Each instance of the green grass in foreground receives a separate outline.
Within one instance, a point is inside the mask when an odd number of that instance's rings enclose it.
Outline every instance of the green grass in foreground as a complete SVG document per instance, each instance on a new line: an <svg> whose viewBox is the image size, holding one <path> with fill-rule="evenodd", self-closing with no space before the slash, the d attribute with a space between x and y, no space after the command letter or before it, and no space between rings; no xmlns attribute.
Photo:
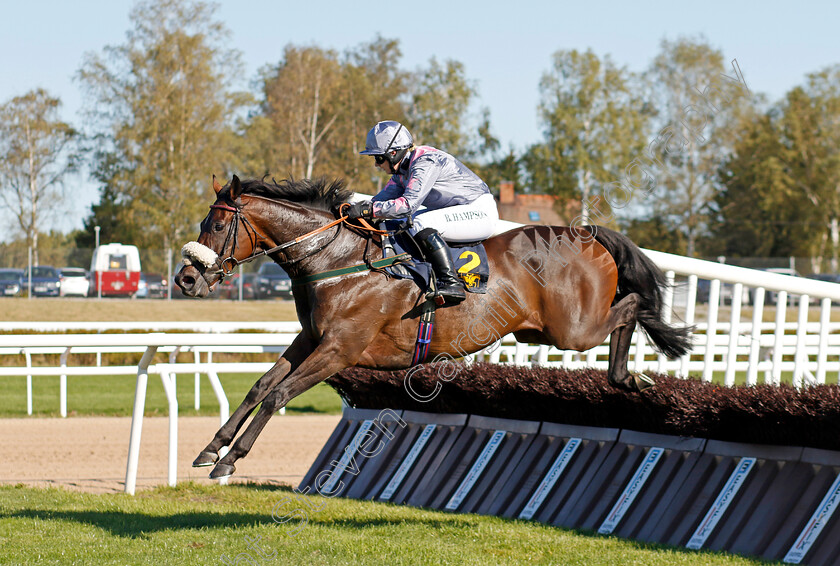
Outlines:
<svg viewBox="0 0 840 566"><path fill-rule="evenodd" d="M252 562L240 558L239 564L320 565L424 565L428 564L487 565L533 564L604 566L627 565L662 566L687 565L748 565L766 562L720 553L689 551L556 528L536 523L472 515L460 515L378 503L306 497L315 508L324 505L322 510L310 512L307 525L294 520L282 525L271 520L274 507L290 512L293 504L280 504L293 495L288 488L261 485L204 486L182 484L176 488L161 488L134 496L85 494L56 489L0 487L0 563L21 565L36 564L223 564L223 554L231 565L239 554L248 553ZM247 536L256 541L269 557L261 557L248 544Z"/></svg>
<svg viewBox="0 0 840 566"><path fill-rule="evenodd" d="M68 376L68 414L84 415L131 416L136 382L136 376ZM201 408L197 412L194 408L194 375L178 375L177 382L177 394L180 416L205 415L219 415L219 404L206 376L202 376L200 390ZM287 408L287 414L341 413L341 401L337 393L328 385L321 383L291 401ZM0 379L0 417L26 417L26 377L8 377ZM59 417L59 377L33 376L33 415ZM244 398L246 393L260 376L259 374L220 374L220 379L229 401L231 413ZM168 406L160 377L150 374L148 382L145 415L168 415Z"/></svg>

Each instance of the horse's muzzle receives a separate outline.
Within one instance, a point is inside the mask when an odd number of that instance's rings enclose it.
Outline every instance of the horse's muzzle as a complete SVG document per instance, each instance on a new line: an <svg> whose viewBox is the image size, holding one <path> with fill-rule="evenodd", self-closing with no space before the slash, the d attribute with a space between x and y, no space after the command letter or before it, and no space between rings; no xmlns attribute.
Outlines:
<svg viewBox="0 0 840 566"><path fill-rule="evenodd" d="M175 277L175 282L181 290L184 296L198 298L205 298L210 292L210 288L201 272L194 265L184 265Z"/></svg>

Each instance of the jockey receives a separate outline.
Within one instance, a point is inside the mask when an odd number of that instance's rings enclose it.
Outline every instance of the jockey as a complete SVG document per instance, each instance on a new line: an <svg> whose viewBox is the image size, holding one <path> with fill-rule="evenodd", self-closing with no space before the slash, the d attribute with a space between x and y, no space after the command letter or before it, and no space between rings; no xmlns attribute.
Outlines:
<svg viewBox="0 0 840 566"><path fill-rule="evenodd" d="M435 273L439 292L449 304L455 304L465 299L464 289L456 274L446 242L471 242L483 240L493 234L498 217L496 202L485 182L452 155L430 146L415 146L411 135L407 128L395 121L381 121L368 132L365 150L360 154L374 156L376 166L393 176L385 187L369 201L353 203L346 212L349 218L387 219L412 215L416 238Z"/></svg>

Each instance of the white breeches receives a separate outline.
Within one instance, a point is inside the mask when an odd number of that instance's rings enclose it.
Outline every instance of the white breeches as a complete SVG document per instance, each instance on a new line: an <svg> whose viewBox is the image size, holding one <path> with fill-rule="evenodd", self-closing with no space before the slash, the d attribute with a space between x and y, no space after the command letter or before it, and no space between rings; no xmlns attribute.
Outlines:
<svg viewBox="0 0 840 566"><path fill-rule="evenodd" d="M483 240L493 235L499 217L495 200L491 194L485 194L469 204L452 206L434 210L421 210L413 216L414 228L418 232L425 228L432 228L438 231L446 241L457 242L469 242Z"/></svg>

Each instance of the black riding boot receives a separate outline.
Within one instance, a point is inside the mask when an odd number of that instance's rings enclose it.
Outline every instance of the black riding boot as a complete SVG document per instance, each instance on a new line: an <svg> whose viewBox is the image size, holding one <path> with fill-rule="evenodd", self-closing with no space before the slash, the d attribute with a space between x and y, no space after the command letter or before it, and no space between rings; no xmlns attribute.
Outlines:
<svg viewBox="0 0 840 566"><path fill-rule="evenodd" d="M457 304L467 297L460 279L456 276L454 266L447 245L438 232L433 229L427 228L417 234L417 238L427 259L431 263L437 282L438 294L444 298L447 304Z"/></svg>

